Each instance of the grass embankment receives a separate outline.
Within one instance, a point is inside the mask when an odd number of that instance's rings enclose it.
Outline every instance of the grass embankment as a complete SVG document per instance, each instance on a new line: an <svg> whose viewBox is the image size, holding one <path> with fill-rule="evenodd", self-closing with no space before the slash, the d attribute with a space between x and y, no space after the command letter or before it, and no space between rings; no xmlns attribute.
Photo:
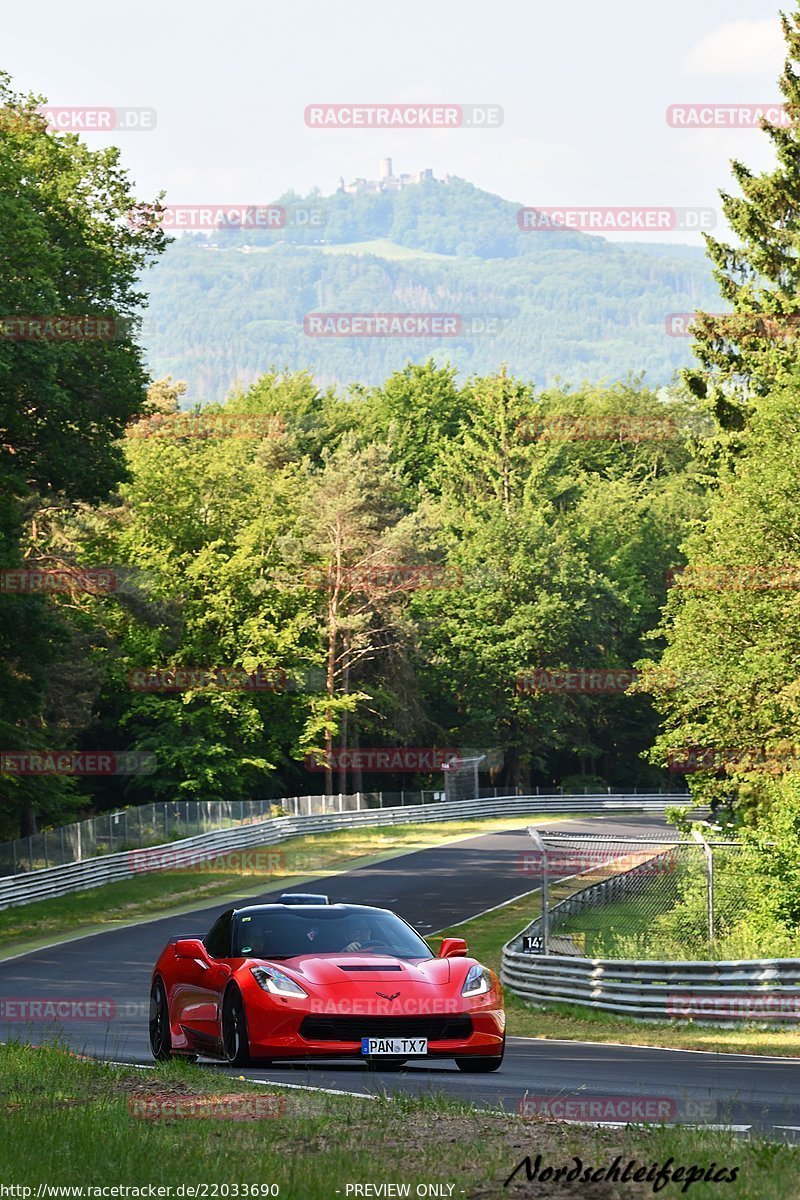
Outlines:
<svg viewBox="0 0 800 1200"><path fill-rule="evenodd" d="M166 915L185 913L218 902L243 900L283 886L293 887L327 874L493 830L520 826L543 817L532 815L466 821L368 827L298 837L277 845L230 852L222 858L189 869L143 872L130 879L53 899L0 911L0 958L45 944L62 936L89 932Z"/></svg>
<svg viewBox="0 0 800 1200"><path fill-rule="evenodd" d="M509 1035L543 1038L631 1044L723 1052L800 1057L800 1029L772 1028L761 1023L738 1023L730 1028L700 1025L690 1022L652 1022L628 1020L579 1006L549 1005L546 1010L536 1008L505 989ZM539 896L532 894L493 912L441 932L443 936L451 935L466 938L471 953L499 973L502 946L539 913Z"/></svg>
<svg viewBox="0 0 800 1200"><path fill-rule="evenodd" d="M559 923L558 932L563 934L579 932L585 934L585 953L592 957L627 957L674 960L680 948L671 937L668 946L659 935L659 930L654 925L653 900L645 894L594 906L580 914L569 916ZM692 958L691 953L679 957Z"/></svg>
<svg viewBox="0 0 800 1200"><path fill-rule="evenodd" d="M735 1182L693 1182L687 1194L697 1200L723 1196L732 1200L791 1200L800 1197L800 1149L753 1140L743 1141L720 1131L662 1127L615 1129L585 1128L472 1109L439 1098L360 1098L252 1085L230 1076L177 1063L142 1072L79 1059L54 1048L37 1049L13 1045L0 1047L0 1182L29 1189L34 1197L39 1185L160 1187L175 1189L209 1185L194 1196L247 1196L279 1195L282 1200L328 1200L347 1195L347 1184L405 1184L413 1197L419 1184L439 1184L438 1195L486 1200L502 1196L626 1197L631 1200L653 1195L653 1182L531 1184L522 1169L507 1188L503 1183L527 1155L541 1168L573 1167L577 1155L583 1169L606 1170L617 1156L649 1170L673 1160L670 1166L737 1173ZM174 1116L175 1103L193 1112L214 1099L247 1114L257 1101L275 1115L256 1119ZM664 1197L683 1195L680 1177L659 1191Z"/></svg>

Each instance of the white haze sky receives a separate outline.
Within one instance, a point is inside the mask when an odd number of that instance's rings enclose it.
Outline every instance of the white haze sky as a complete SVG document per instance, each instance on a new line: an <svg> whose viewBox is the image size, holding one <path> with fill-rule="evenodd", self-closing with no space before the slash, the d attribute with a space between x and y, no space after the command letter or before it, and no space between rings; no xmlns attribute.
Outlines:
<svg viewBox="0 0 800 1200"><path fill-rule="evenodd" d="M671 102L775 102L784 49L775 10L769 0L611 0L565 0L549 6L538 0L404 0L403 4L357 0L306 0L300 4L166 0L158 7L93 1L38 0L4 7L1 63L19 90L41 92L52 105L147 106L158 110L156 130L115 136L143 199L164 188L169 203L269 203L288 187L334 191L339 176L376 178L379 158L391 156L397 173L431 166L438 177L449 172L524 205L718 206L718 188L730 186L729 158L739 157L758 170L772 162L766 137L757 130L680 130L667 127L665 111ZM313 130L303 124L307 103L423 101L502 104L505 124L494 131ZM105 144L115 135L91 134L89 144ZM652 236L680 241L701 241L687 234Z"/></svg>

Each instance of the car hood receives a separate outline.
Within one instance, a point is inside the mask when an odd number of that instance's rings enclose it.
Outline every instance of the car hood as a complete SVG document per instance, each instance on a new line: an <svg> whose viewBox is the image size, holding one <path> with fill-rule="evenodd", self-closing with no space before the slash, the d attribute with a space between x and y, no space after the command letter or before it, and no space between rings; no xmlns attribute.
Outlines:
<svg viewBox="0 0 800 1200"><path fill-rule="evenodd" d="M433 959L418 961L410 961L386 955L347 953L346 954L300 955L275 964L280 969L288 969L314 986L350 986L354 984L375 982L388 983L414 983L423 985L440 986L448 984L451 976L451 961L446 959Z"/></svg>

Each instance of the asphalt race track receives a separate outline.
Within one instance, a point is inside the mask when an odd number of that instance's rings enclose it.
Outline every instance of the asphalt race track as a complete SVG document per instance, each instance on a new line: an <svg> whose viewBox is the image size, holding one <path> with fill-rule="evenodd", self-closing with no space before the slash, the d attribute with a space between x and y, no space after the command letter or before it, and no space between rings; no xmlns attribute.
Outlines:
<svg viewBox="0 0 800 1200"><path fill-rule="evenodd" d="M585 1102L597 1097L657 1098L668 1101L675 1120L693 1124L717 1124L768 1132L777 1139L800 1140L800 1062L787 1059L663 1050L642 1047L510 1038L502 1070L486 1076L463 1076L452 1063L411 1063L400 1072L368 1071L361 1063L297 1064L234 1071L258 1082L320 1087L359 1093L446 1093L463 1100L517 1110L526 1096ZM36 1042L59 1039L77 1051L111 1059L150 1065L147 1025L151 968L170 935L202 936L225 905L217 905L200 911L100 933L0 962L0 998L4 1000L87 999L113 1002L114 1019L68 1021L56 1028L38 1023L2 1020L0 1039ZM520 872L519 857L533 846L524 829L515 828L405 855L314 882L313 889L326 892L332 900L374 904L394 909L427 936L530 890L539 881ZM636 817L628 821L601 819L557 823L559 831L602 832L634 837L664 828L656 818ZM228 1067L209 1063L205 1069L226 1072ZM274 899L278 893L266 892L262 899ZM571 1110L577 1120L587 1110Z"/></svg>

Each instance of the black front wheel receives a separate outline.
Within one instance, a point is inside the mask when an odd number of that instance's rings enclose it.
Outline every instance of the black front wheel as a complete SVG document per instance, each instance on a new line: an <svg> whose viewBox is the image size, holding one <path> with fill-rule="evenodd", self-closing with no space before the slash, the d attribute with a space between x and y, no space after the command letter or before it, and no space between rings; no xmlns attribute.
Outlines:
<svg viewBox="0 0 800 1200"><path fill-rule="evenodd" d="M152 1055L158 1061L166 1061L173 1057L172 1048L167 997L163 983L160 979L156 979L153 984L150 997L149 1033Z"/></svg>
<svg viewBox="0 0 800 1200"><path fill-rule="evenodd" d="M230 989L226 995L223 1006L222 1031L223 1052L228 1064L235 1066L248 1066L251 1062L244 1004L241 994L237 989Z"/></svg>
<svg viewBox="0 0 800 1200"><path fill-rule="evenodd" d="M478 1056L459 1058L455 1059L457 1068L463 1073L489 1073L498 1070L502 1064L505 1051L505 1038L503 1038L500 1056Z"/></svg>

